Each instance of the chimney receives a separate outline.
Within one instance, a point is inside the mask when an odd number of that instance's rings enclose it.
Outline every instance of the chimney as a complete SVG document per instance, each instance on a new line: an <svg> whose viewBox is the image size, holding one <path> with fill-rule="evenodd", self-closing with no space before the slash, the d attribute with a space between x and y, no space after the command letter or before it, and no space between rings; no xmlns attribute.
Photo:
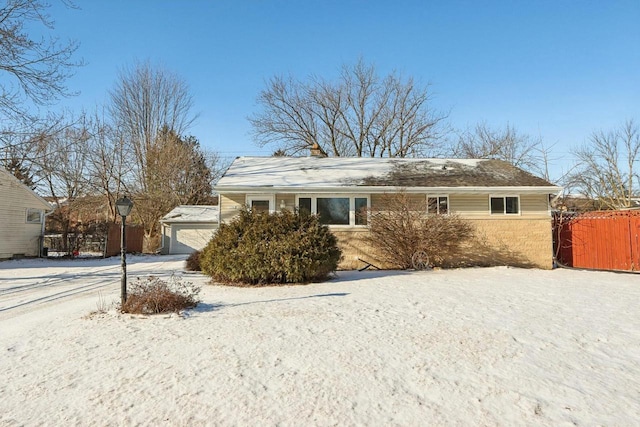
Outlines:
<svg viewBox="0 0 640 427"><path fill-rule="evenodd" d="M310 150L310 156L313 157L327 157L326 153L321 149L317 142L316 143L315 141Z"/></svg>

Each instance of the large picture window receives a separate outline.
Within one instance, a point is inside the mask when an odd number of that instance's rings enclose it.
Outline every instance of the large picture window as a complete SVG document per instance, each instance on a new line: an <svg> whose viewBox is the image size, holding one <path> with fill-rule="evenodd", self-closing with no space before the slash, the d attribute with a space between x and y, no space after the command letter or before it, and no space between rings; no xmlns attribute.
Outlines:
<svg viewBox="0 0 640 427"><path fill-rule="evenodd" d="M304 195L297 198L297 205L300 212L307 212L319 215L321 223L328 225L343 226L366 226L368 223L368 216L369 198L366 196L340 196Z"/></svg>
<svg viewBox="0 0 640 427"><path fill-rule="evenodd" d="M516 215L520 213L519 202L519 196L490 196L490 210L492 215L497 214L505 214Z"/></svg>
<svg viewBox="0 0 640 427"><path fill-rule="evenodd" d="M350 199L342 197L333 197L329 198L323 197L318 197L316 200L317 212L320 217L321 223L335 225L349 225Z"/></svg>

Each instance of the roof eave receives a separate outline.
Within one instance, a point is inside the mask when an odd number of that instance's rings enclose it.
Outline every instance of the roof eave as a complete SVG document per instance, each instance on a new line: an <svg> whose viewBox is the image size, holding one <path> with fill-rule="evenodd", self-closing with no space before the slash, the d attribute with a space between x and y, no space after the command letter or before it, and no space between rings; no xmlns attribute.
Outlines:
<svg viewBox="0 0 640 427"><path fill-rule="evenodd" d="M301 193L383 193L404 191L408 193L446 193L450 194L475 193L481 193L485 194L498 193L537 194L556 194L562 191L562 187L556 186L472 186L450 187L408 187L386 186L347 186L325 187L291 186L217 186L213 188L220 194L247 193L285 193L283 194Z"/></svg>

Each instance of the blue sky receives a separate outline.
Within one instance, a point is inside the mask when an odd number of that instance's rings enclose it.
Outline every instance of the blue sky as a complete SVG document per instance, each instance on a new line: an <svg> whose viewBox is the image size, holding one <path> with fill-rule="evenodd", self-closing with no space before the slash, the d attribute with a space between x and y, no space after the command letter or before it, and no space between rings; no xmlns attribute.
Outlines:
<svg viewBox="0 0 640 427"><path fill-rule="evenodd" d="M108 90L114 86L119 70L143 59L158 63L184 77L193 92L198 120L190 131L206 147L229 157L240 155L270 155L272 148L259 149L252 141L247 116L257 110L255 99L269 77L290 74L301 79L312 74L333 77L342 64L355 62L359 57L376 66L382 75L394 70L431 86L434 108L450 112L449 121L454 128L463 129L482 121L493 127L504 127L508 122L521 132L542 138L546 146L554 145L552 174L557 176L571 166L570 149L586 142L592 131L617 127L628 118L640 119L640 0L564 1L333 1L273 1L135 0L77 1L79 9L70 9L55 3L50 10L58 36L75 39L81 43L78 55L88 63L67 82L70 89L81 93L50 108L92 109L108 100Z"/></svg>

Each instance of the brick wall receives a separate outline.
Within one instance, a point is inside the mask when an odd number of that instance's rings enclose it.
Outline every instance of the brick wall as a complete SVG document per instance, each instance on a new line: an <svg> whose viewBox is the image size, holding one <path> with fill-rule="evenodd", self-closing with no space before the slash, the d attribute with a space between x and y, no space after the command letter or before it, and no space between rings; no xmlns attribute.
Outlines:
<svg viewBox="0 0 640 427"><path fill-rule="evenodd" d="M477 265L482 266L503 265L552 269L552 234L550 218L530 219L516 218L518 219L466 219L476 227L476 238L471 242L465 244L459 256L445 260L445 265L452 267ZM390 268L385 263L382 256L374 251L365 240L369 231L365 229L345 230L339 230L333 229L343 253L343 259L339 267L346 270L360 268L366 265L359 258L382 268Z"/></svg>

